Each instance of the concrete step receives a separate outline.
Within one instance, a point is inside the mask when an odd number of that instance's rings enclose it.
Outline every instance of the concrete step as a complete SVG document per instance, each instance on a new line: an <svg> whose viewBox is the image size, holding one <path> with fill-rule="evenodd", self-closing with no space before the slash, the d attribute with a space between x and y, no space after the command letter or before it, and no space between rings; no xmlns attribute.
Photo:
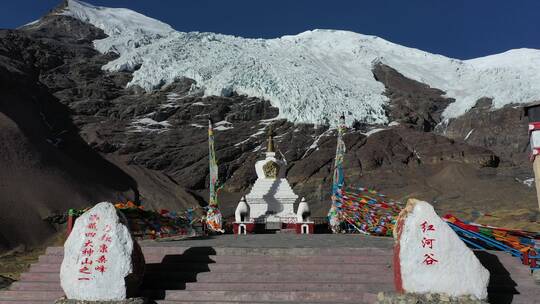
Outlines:
<svg viewBox="0 0 540 304"><path fill-rule="evenodd" d="M208 247L202 247L150 246L142 247L143 254L146 256L155 255L163 256L170 255L187 255L210 256L222 255L229 256L258 256L262 255L273 256L363 256L374 256L378 255L383 256L393 256L392 250L377 248L256 248L220 247L216 248ZM46 251L46 255L52 255L63 256L63 247L49 247Z"/></svg>
<svg viewBox="0 0 540 304"><path fill-rule="evenodd" d="M200 301L231 301L252 303L257 301L276 302L297 302L318 303L322 302L345 303L372 303L376 298L376 294L359 292L337 292L325 291L319 292L315 291L303 292L254 291L166 291L165 296L165 300Z"/></svg>
<svg viewBox="0 0 540 304"><path fill-rule="evenodd" d="M240 263L244 264L279 263L312 264L337 264L348 263L371 264L385 264L392 263L392 256L388 255L369 255L347 256L269 256L265 255L253 256L243 256L235 255L231 256L221 255L208 256L186 255L173 255L154 254L145 256L146 263L159 263L163 262L180 263L226 263L235 264ZM39 263L52 264L61 264L63 257L62 255L43 255L39 257Z"/></svg>
<svg viewBox="0 0 540 304"><path fill-rule="evenodd" d="M384 264L375 265L365 264L300 264L280 263L242 264L238 263L234 264L221 264L191 263L176 263L172 264L166 263L161 264L147 264L144 270L148 273L165 272L231 272L277 272L281 271L294 272L325 272L354 273L380 271L387 271L391 269L391 264L384 265ZM43 264L35 264L30 267L29 272L54 272L58 273L60 270L60 264Z"/></svg>
<svg viewBox="0 0 540 304"><path fill-rule="evenodd" d="M65 295L63 291L27 291L19 290L15 291L11 290L6 290L4 291L0 291L0 300L27 300L50 301L52 303L57 299Z"/></svg>

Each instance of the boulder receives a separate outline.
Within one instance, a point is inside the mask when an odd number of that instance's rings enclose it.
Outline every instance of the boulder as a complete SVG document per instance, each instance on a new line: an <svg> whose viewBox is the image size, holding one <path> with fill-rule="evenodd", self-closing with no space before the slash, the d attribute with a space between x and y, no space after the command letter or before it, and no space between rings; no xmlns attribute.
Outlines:
<svg viewBox="0 0 540 304"><path fill-rule="evenodd" d="M457 235L437 214L429 203L409 198L406 208L401 211L394 231L395 241L395 248L394 263L396 288L398 292L423 293L435 293L446 294L453 297L459 297L469 295L479 299L487 299L487 287L490 275L489 271L485 269L473 253Z"/></svg>
<svg viewBox="0 0 540 304"><path fill-rule="evenodd" d="M64 257L61 267L60 278L62 287L68 299L98 301L107 301L124 300L136 290L140 284L144 271L144 260L141 249L130 234L125 217L116 210L112 203L102 202L87 211L75 221L74 227L64 245Z"/></svg>

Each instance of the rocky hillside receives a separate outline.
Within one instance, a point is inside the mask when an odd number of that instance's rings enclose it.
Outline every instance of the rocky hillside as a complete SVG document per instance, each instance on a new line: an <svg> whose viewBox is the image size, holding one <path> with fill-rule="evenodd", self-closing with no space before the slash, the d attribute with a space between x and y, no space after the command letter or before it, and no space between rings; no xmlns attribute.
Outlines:
<svg viewBox="0 0 540 304"><path fill-rule="evenodd" d="M150 208L182 209L206 204L208 178L206 121L211 117L216 124L216 145L221 180L226 182L220 197L224 214L231 214L240 196L248 191L255 178L254 164L264 150L267 127L273 126L276 144L288 164L287 176L295 191L309 201L316 215L324 215L328 209L332 164L336 145L335 132L329 125L294 122L282 113L279 103L239 89L213 95L187 74L150 90L131 84L138 69L102 69L120 56L119 52L99 52L94 42L109 37L104 31L75 16L65 15L65 3L38 21L17 30L0 30L0 249L8 249L21 244L34 246L56 233L55 227L42 220L49 215L70 208L90 205L102 200L135 200ZM482 222L540 230L534 189L521 182L533 176L527 158L527 124L519 108L508 106L492 107L492 100L481 98L466 114L446 119L443 113L455 100L447 96L443 90L404 76L398 69L383 62L377 62L369 69L370 77L382 88L384 120L370 120L347 112L351 126L345 137L347 148L345 166L347 183L352 187L363 186L375 188L398 200L415 197L433 202L440 212L449 212ZM318 87L318 93L325 94L329 88Z"/></svg>

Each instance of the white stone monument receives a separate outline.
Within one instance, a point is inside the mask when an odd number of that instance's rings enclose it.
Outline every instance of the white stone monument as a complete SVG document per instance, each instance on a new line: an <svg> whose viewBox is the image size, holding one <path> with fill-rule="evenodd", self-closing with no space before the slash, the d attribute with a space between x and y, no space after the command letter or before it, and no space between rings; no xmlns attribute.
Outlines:
<svg viewBox="0 0 540 304"><path fill-rule="evenodd" d="M125 300L132 288L137 288L142 279L144 268L144 260L139 246L132 238L124 218L119 215L112 203L102 202L87 211L76 220L73 229L64 245L64 257L61 267L60 275L61 285L68 299L96 301L110 301Z"/></svg>
<svg viewBox="0 0 540 304"><path fill-rule="evenodd" d="M245 197L243 197L237 206L237 207L235 211L235 221L239 223L241 223L250 222L249 215L249 206L247 205Z"/></svg>
<svg viewBox="0 0 540 304"><path fill-rule="evenodd" d="M294 210L294 205L298 198L285 177L286 173L286 163L282 160L277 158L274 148L272 136L269 133L267 150L265 154L265 158L256 162L255 167L257 178L251 190L245 197L245 202L248 206L249 214L248 218L253 223L257 224L264 223L269 230L269 226L279 230L283 224L295 225L297 216ZM237 210L246 208L240 206L245 203L240 200ZM237 221L237 225L241 224Z"/></svg>
<svg viewBox="0 0 540 304"><path fill-rule="evenodd" d="M272 136L270 135L268 141L268 146L265 159L256 162L255 167L257 179L250 192L245 198L250 208L250 218L255 219L260 219L264 218L269 219L278 220L282 218L296 218L294 210L294 204L299 197L294 193L285 176L286 170L286 165L284 161L277 159L273 144Z"/></svg>
<svg viewBox="0 0 540 304"><path fill-rule="evenodd" d="M488 270L484 268L474 254L448 225L435 213L434 209L429 203L409 198L406 208L401 211L395 228L394 235L396 241L394 261L396 289L401 292L422 293L442 293L455 297L471 295L479 299L485 299L487 295L487 287L490 275Z"/></svg>

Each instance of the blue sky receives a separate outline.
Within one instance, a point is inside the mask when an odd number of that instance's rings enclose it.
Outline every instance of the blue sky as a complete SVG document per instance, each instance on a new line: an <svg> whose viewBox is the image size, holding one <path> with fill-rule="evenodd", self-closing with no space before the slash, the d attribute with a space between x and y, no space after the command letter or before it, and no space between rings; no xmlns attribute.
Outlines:
<svg viewBox="0 0 540 304"><path fill-rule="evenodd" d="M503 52L509 49L526 47L540 49L540 1L536 0L505 1L493 0L409 0L403 1L377 0L370 1L352 0L348 1L342 0L323 1L319 0L213 0L87 0L90 4L114 7L126 7L162 21L181 31L208 31L254 38L272 38L317 28L349 30L365 34L376 35L393 42L456 58L465 59ZM58 4L61 0L0 0L0 28L13 28L36 19Z"/></svg>

